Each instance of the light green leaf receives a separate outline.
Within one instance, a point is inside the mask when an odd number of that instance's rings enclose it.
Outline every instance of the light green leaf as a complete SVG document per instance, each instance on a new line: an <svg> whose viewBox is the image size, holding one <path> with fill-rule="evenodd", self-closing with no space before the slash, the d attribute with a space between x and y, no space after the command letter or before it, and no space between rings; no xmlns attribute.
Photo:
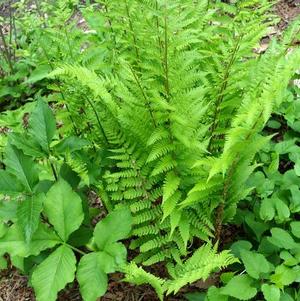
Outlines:
<svg viewBox="0 0 300 301"><path fill-rule="evenodd" d="M22 134L18 133L10 133L9 138L10 143L15 146L19 149L23 151L24 154L33 157L37 157L37 158L41 157L45 157L45 154L38 143L27 135Z"/></svg>
<svg viewBox="0 0 300 301"><path fill-rule="evenodd" d="M222 290L214 286L212 286L208 289L205 301L226 301L228 300L228 296L226 295L222 295L221 291Z"/></svg>
<svg viewBox="0 0 300 301"><path fill-rule="evenodd" d="M21 184L18 182L16 177L11 175L6 171L4 170L0 170L0 193L3 194L7 194L9 195L19 193L23 191Z"/></svg>
<svg viewBox="0 0 300 301"><path fill-rule="evenodd" d="M104 250L105 246L109 244L125 238L128 236L131 230L132 219L131 215L130 210L126 208L122 208L114 211L110 213L102 220L96 225L94 233L94 238L95 242L100 250Z"/></svg>
<svg viewBox="0 0 300 301"><path fill-rule="evenodd" d="M270 265L269 263L262 254L257 253L245 250L241 250L241 258L245 266L247 273L252 277L256 279L260 279L260 274L269 272Z"/></svg>
<svg viewBox="0 0 300 301"><path fill-rule="evenodd" d="M57 293L65 287L69 283L73 281L74 279L76 267L76 259L74 254L72 250L66 246L64 244L58 248L37 267L33 272L31 282L35 291L37 301L55 301L57 297Z"/></svg>
<svg viewBox="0 0 300 301"><path fill-rule="evenodd" d="M263 284L262 286L262 290L264 297L266 301L279 301L280 299L280 290L275 285Z"/></svg>
<svg viewBox="0 0 300 301"><path fill-rule="evenodd" d="M296 270L290 268L282 264L282 265L277 266L273 275L271 275L270 279L278 288L283 289L285 285L286 286L289 285L294 282L297 278L298 274Z"/></svg>
<svg viewBox="0 0 300 301"><path fill-rule="evenodd" d="M89 145L89 142L86 140L75 136L71 136L64 139L57 144L55 145L54 149L59 153L65 154L63 153L68 152L72 153L73 151L80 150L85 147Z"/></svg>
<svg viewBox="0 0 300 301"><path fill-rule="evenodd" d="M46 195L46 199L44 203L44 209L45 213L48 217L51 224L52 224L59 235L66 242L70 234L79 228L84 218L82 206L82 202L78 194L74 192L69 184L64 180L61 177L50 189ZM109 229L106 235L109 235Z"/></svg>
<svg viewBox="0 0 300 301"><path fill-rule="evenodd" d="M6 170L10 173L17 177L17 178L23 185L26 191L32 192L35 185L38 181L38 176L35 165L31 157L25 155L22 151L18 149L14 146L8 143L6 150L6 158L4 161L6 165Z"/></svg>
<svg viewBox="0 0 300 301"><path fill-rule="evenodd" d="M45 78L50 72L52 70L50 66L48 64L46 65L41 65L37 66L35 70L34 69L29 77L23 84L32 84Z"/></svg>
<svg viewBox="0 0 300 301"><path fill-rule="evenodd" d="M294 240L290 234L286 231L280 228L273 227L271 230L272 237L268 237L269 242L279 247L286 249L292 249L297 246Z"/></svg>
<svg viewBox="0 0 300 301"><path fill-rule="evenodd" d="M118 268L119 265L119 267L126 263L127 254L127 250L125 246L121 243L120 243L117 242L106 245L104 251L108 254L113 258L115 263Z"/></svg>
<svg viewBox="0 0 300 301"><path fill-rule="evenodd" d="M20 225L21 225L25 235L25 239L28 243L31 240L32 236L37 229L38 227L40 214L42 210L42 204L45 197L45 195L43 194L37 194L39 195L35 195L29 196L23 201L19 204L17 211L17 220Z"/></svg>
<svg viewBox="0 0 300 301"><path fill-rule="evenodd" d="M26 243L24 235L22 229L16 225L12 225L4 236L0 238L0 253L8 253L12 256L17 256L26 257L30 255L38 255L42 251L46 249L51 248L61 242L57 235L52 231L44 224L40 224L37 230L34 234L29 244Z"/></svg>
<svg viewBox="0 0 300 301"><path fill-rule="evenodd" d="M260 216L263 220L268 221L272 220L274 218L275 214L275 210L272 199L266 198L262 200L260 208Z"/></svg>
<svg viewBox="0 0 300 301"><path fill-rule="evenodd" d="M80 291L82 296L85 301L96 301L100 297L104 295L107 289L108 283L108 279L106 274L102 268L103 262L101 261L106 259L100 256L99 253L91 253L82 257L79 263L77 273L77 279L79 283L80 287Z"/></svg>
<svg viewBox="0 0 300 301"><path fill-rule="evenodd" d="M290 223L292 233L295 237L300 238L300 221L295 221Z"/></svg>
<svg viewBox="0 0 300 301"><path fill-rule="evenodd" d="M4 256L0 255L0 271L7 268L8 266L7 260L6 260Z"/></svg>
<svg viewBox="0 0 300 301"><path fill-rule="evenodd" d="M37 105L31 115L29 125L30 125L29 130L30 135L38 142L43 150L47 153L49 153L49 147L56 130L56 123L55 118L53 113L46 102L41 99L37 101Z"/></svg>
<svg viewBox="0 0 300 301"><path fill-rule="evenodd" d="M253 280L247 275L240 275L232 278L225 287L221 289L221 294L223 295L227 295L231 296L240 300L248 300L252 298L257 294L257 290L256 288L252 286Z"/></svg>

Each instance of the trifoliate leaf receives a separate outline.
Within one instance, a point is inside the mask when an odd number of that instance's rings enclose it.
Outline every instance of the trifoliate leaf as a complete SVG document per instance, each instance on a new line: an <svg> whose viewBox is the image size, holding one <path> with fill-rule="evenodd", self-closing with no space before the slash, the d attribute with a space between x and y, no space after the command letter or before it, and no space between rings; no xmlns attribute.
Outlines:
<svg viewBox="0 0 300 301"><path fill-rule="evenodd" d="M29 130L30 135L38 142L43 150L47 153L49 153L49 147L56 130L56 123L55 118L53 113L46 102L41 99L39 99L36 107L32 113L30 118L29 125L30 125Z"/></svg>
<svg viewBox="0 0 300 301"><path fill-rule="evenodd" d="M228 295L233 297L239 300L249 300L254 297L257 293L257 289L256 288L252 286L253 282L253 280L247 275L240 275L232 278L225 287L221 289L221 294L224 295Z"/></svg>
<svg viewBox="0 0 300 301"><path fill-rule="evenodd" d="M60 237L66 242L70 234L79 228L84 218L82 206L82 202L78 194L74 192L69 184L63 179L59 179L50 189L47 194L44 204L44 209L45 213L48 217L50 222L54 227ZM107 235L109 235L109 230L107 230Z"/></svg>
<svg viewBox="0 0 300 301"><path fill-rule="evenodd" d="M131 230L132 219L131 215L130 210L126 208L122 208L114 211L110 213L102 220L96 225L94 232L94 239L96 244L100 250L104 250L105 246L111 243L116 242L119 240L124 239L128 236Z"/></svg>
<svg viewBox="0 0 300 301"><path fill-rule="evenodd" d="M31 240L32 236L37 229L39 224L40 212L41 214L42 208L42 204L45 197L45 195L43 194L37 194L39 195L35 195L29 196L23 201L19 204L17 211L17 219L19 224L21 225L25 235L25 239L28 243Z"/></svg>
<svg viewBox="0 0 300 301"><path fill-rule="evenodd" d="M82 257L79 263L77 273L77 279L79 283L80 287L80 291L82 296L85 301L96 301L100 297L104 295L107 289L108 283L108 279L105 271L102 270L103 264L103 260L105 260L100 253L91 253Z"/></svg>
<svg viewBox="0 0 300 301"><path fill-rule="evenodd" d="M65 287L66 285L74 280L75 273L76 267L76 260L75 256L73 252L68 246L63 245L58 248L51 254L40 264L37 267L33 272L31 282L35 291L37 301L55 301L57 298L57 293Z"/></svg>
<svg viewBox="0 0 300 301"><path fill-rule="evenodd" d="M262 254L257 253L245 250L241 250L241 258L245 266L247 273L252 277L256 279L259 279L261 274L264 273L268 273L270 267L269 263Z"/></svg>
<svg viewBox="0 0 300 301"><path fill-rule="evenodd" d="M262 288L261 286L264 297L266 301L279 301L280 299L280 289L274 285L264 284L263 283Z"/></svg>

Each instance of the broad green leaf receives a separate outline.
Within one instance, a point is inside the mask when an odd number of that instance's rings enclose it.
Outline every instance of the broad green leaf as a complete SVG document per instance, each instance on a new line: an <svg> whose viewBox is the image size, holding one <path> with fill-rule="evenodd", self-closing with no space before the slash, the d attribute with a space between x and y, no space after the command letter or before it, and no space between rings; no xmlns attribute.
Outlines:
<svg viewBox="0 0 300 301"><path fill-rule="evenodd" d="M17 211L17 219L19 224L21 225L25 235L25 239L28 243L31 240L32 236L37 229L39 224L40 212L41 214L42 208L42 204L45 197L45 195L43 194L37 194L39 195L35 195L29 196L23 201L19 204Z"/></svg>
<svg viewBox="0 0 300 301"><path fill-rule="evenodd" d="M82 208L82 203L81 199L78 194L73 191L71 187L67 182L60 178L50 189L47 194L44 204L44 212L48 217L51 224L52 224L59 235L64 241L67 241L70 234L79 228L83 220L84 216Z"/></svg>
<svg viewBox="0 0 300 301"><path fill-rule="evenodd" d="M27 191L32 192L35 185L38 181L38 176L35 165L31 157L28 156L14 146L9 143L6 149L6 158L4 161L6 165L6 171L16 176L17 178Z"/></svg>
<svg viewBox="0 0 300 301"><path fill-rule="evenodd" d="M37 158L46 156L45 155L45 154L42 150L39 144L32 138L27 135L22 134L18 133L10 133L9 138L10 143L15 146L19 149L23 151L24 154L33 157L37 157Z"/></svg>
<svg viewBox="0 0 300 301"><path fill-rule="evenodd" d="M8 253L12 256L17 256L26 257L32 255L38 255L42 251L46 249L51 248L61 242L58 236L52 231L44 224L40 224L37 230L34 234L29 244L26 243L24 235L22 229L16 225L12 225L4 236L0 238L0 253Z"/></svg>
<svg viewBox="0 0 300 301"><path fill-rule="evenodd" d="M17 212L18 202L16 199L12 199L8 201L2 200L0 200L0 219L2 219L4 221L14 221L16 218Z"/></svg>
<svg viewBox="0 0 300 301"><path fill-rule="evenodd" d="M274 218L275 214L275 210L272 199L266 198L262 200L260 208L260 216L263 220L268 221L272 220Z"/></svg>
<svg viewBox="0 0 300 301"><path fill-rule="evenodd" d="M252 277L256 279L259 279L261 274L264 273L268 273L270 267L269 263L262 254L257 253L245 250L241 250L241 258L245 266L247 273Z"/></svg>
<svg viewBox="0 0 300 301"><path fill-rule="evenodd" d="M268 237L268 240L273 244L279 247L286 249L293 249L296 245L295 241L294 240L290 234L286 231L280 228L273 227L271 230L272 237Z"/></svg>
<svg viewBox="0 0 300 301"><path fill-rule="evenodd" d="M248 251L252 248L252 244L248 241L244 240L240 240L232 244L230 248L232 252L232 254L239 258L241 257L241 251L244 250L248 250Z"/></svg>
<svg viewBox="0 0 300 301"><path fill-rule="evenodd" d="M254 297L257 293L257 289L256 288L252 286L253 282L253 280L247 275L240 275L232 278L225 287L221 289L221 294L231 296L239 300L249 300Z"/></svg>
<svg viewBox="0 0 300 301"><path fill-rule="evenodd" d="M40 65L35 68L31 73L29 77L23 84L32 84L43 79L47 77L47 76L50 72L52 70L50 66L48 64L46 65Z"/></svg>
<svg viewBox="0 0 300 301"><path fill-rule="evenodd" d="M40 223L38 228L37 230L32 237L32 238L27 248L26 256L32 255L36 256L42 251L53 247L62 242L61 240L53 230L53 229L49 228L46 224Z"/></svg>
<svg viewBox="0 0 300 301"><path fill-rule="evenodd" d="M292 233L295 237L300 238L300 221L295 221L290 223Z"/></svg>
<svg viewBox="0 0 300 301"><path fill-rule="evenodd" d="M76 267L76 259L74 254L72 250L66 246L63 245L58 248L51 254L34 270L32 275L31 282L35 291L37 301L55 301L57 298L57 293L65 287L66 285L74 280L75 273Z"/></svg>
<svg viewBox="0 0 300 301"><path fill-rule="evenodd" d="M256 221L255 218L254 214L252 214L248 213L245 218L245 220L247 224L255 234L258 240L260 240L263 233L269 228L267 224L259 221Z"/></svg>
<svg viewBox="0 0 300 301"><path fill-rule="evenodd" d="M16 177L11 175L6 171L4 170L0 170L0 194L7 194L9 195L19 193L23 191L21 184L18 182Z"/></svg>
<svg viewBox="0 0 300 301"><path fill-rule="evenodd" d="M109 244L125 238L128 236L131 230L132 219L131 215L130 210L126 208L122 208L114 211L110 213L102 220L96 225L94 233L94 239L96 244L101 251Z"/></svg>
<svg viewBox="0 0 300 301"><path fill-rule="evenodd" d="M297 271L293 269L282 264L276 267L275 272L272 276L271 274L270 280L279 288L283 290L284 286L290 285L292 283L296 280L298 275Z"/></svg>
<svg viewBox="0 0 300 301"><path fill-rule="evenodd" d="M282 222L288 219L290 215L290 212L288 207L282 200L278 198L274 198L274 205L276 209L278 218L279 223L280 222Z"/></svg>
<svg viewBox="0 0 300 301"><path fill-rule="evenodd" d="M113 258L115 263L117 266L121 266L126 263L127 254L127 250L125 246L121 243L115 242L116 243L107 244L104 250L107 253Z"/></svg>
<svg viewBox="0 0 300 301"><path fill-rule="evenodd" d="M104 295L107 289L108 284L108 280L107 276L105 272L102 268L103 262L103 258L97 253L91 253L82 257L79 263L77 273L77 279L79 283L80 287L80 291L82 296L85 301L96 301L100 297Z"/></svg>
<svg viewBox="0 0 300 301"><path fill-rule="evenodd" d="M29 125L30 125L29 132L32 137L38 142L43 150L47 153L49 153L49 147L56 130L56 123L55 118L53 113L46 102L41 99L37 103L37 105L31 115Z"/></svg>
<svg viewBox="0 0 300 301"><path fill-rule="evenodd" d="M228 300L228 296L226 295L222 295L221 291L223 290L214 286L212 286L208 289L205 301L226 301Z"/></svg>
<svg viewBox="0 0 300 301"><path fill-rule="evenodd" d="M24 236L22 230L17 227L16 225L12 225L3 237L0 238L0 254L9 253L9 255L14 256L16 255L23 256L26 254L27 247L24 240Z"/></svg>
<svg viewBox="0 0 300 301"><path fill-rule="evenodd" d="M2 255L0 255L0 271L7 268L8 267L8 263L4 256Z"/></svg>
<svg viewBox="0 0 300 301"><path fill-rule="evenodd" d="M55 151L62 154L68 152L72 153L73 151L80 150L85 147L89 145L89 142L86 140L75 136L71 136L64 139L54 146Z"/></svg>
<svg viewBox="0 0 300 301"><path fill-rule="evenodd" d="M280 289L274 285L264 284L262 286L262 290L264 297L266 301L279 301L280 299Z"/></svg>

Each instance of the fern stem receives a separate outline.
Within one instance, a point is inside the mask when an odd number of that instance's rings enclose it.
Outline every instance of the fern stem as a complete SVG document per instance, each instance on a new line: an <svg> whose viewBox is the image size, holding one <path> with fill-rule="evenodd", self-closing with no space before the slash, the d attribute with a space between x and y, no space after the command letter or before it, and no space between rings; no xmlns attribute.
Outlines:
<svg viewBox="0 0 300 301"><path fill-rule="evenodd" d="M87 97L86 98L86 99L91 107L94 113L97 120L98 126L101 133L105 141L106 146L107 145L109 144L108 139L105 133L101 123L100 118L96 109L94 105L91 100Z"/></svg>
<svg viewBox="0 0 300 301"><path fill-rule="evenodd" d="M211 127L210 134L211 138L209 142L208 149L209 152L211 152L212 145L214 140L214 134L217 128L219 123L219 119L218 119L220 112L220 107L223 101L224 97L224 91L226 90L230 73L230 69L232 66L235 60L237 52L239 48L242 37L243 36L239 36L236 43L231 56L228 64L227 65L225 70L223 82L218 93L218 97L216 101L215 108L213 116L213 123Z"/></svg>
<svg viewBox="0 0 300 301"><path fill-rule="evenodd" d="M77 128L75 124L75 122L70 112L69 106L68 105L65 99L65 97L60 85L59 83L58 85L59 91L63 100L67 110L69 114L69 118L72 124L73 129L76 136L78 136L80 135L80 131ZM41 48L44 54L45 55L49 65L52 71L54 70L54 67L47 52L45 48L41 42ZM55 80L57 80L58 82L58 80L55 76Z"/></svg>
<svg viewBox="0 0 300 301"><path fill-rule="evenodd" d="M149 111L149 113L151 117L152 122L155 128L157 125L155 121L154 115L150 104L149 100L148 100L144 90L136 74L131 66L129 64L129 67L138 86L141 91L142 94L145 101L147 107Z"/></svg>
<svg viewBox="0 0 300 301"><path fill-rule="evenodd" d="M137 40L136 36L134 32L134 29L130 14L128 4L126 0L125 0L125 4L126 12L128 19L130 30L132 34L134 45L136 56L137 60L140 61L140 58L138 49L137 44Z"/></svg>
<svg viewBox="0 0 300 301"><path fill-rule="evenodd" d="M222 231L222 225L224 213L225 205L227 200L228 192L232 176L242 154L238 154L232 164L229 170L228 175L225 180L224 185L221 202L217 208L216 218L215 227L216 231L215 232L215 240L218 241L220 240ZM263 115L263 110L262 110L254 123L249 131L249 132L245 138L245 142L246 141L250 138L252 132L256 127L258 123Z"/></svg>
<svg viewBox="0 0 300 301"><path fill-rule="evenodd" d="M169 75L168 58L168 37L167 14L167 3L165 0L165 5L164 24L164 60L165 78L165 87L167 95L168 99L170 95L169 79Z"/></svg>

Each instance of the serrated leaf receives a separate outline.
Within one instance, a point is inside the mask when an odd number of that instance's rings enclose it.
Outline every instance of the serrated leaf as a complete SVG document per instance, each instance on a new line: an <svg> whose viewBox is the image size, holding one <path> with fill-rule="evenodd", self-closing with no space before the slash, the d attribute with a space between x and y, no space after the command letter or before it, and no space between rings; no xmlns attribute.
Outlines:
<svg viewBox="0 0 300 301"><path fill-rule="evenodd" d="M78 194L74 192L69 184L63 179L59 179L50 189L47 194L44 204L44 212L48 217L50 222L54 227L60 237L65 241L67 241L70 234L79 228L83 220L84 216L82 207L82 203L81 199Z"/></svg>
<svg viewBox="0 0 300 301"><path fill-rule="evenodd" d="M6 170L10 173L17 177L17 178L27 191L32 192L35 185L38 181L38 176L35 165L31 157L28 156L14 146L8 143L6 150L6 158L4 161L6 165Z"/></svg>
<svg viewBox="0 0 300 301"><path fill-rule="evenodd" d="M126 208L122 208L114 211L110 213L102 220L96 225L94 232L94 239L96 244L100 250L104 250L105 246L111 243L116 242L119 240L124 239L128 236L131 230L132 220L130 210Z"/></svg>
<svg viewBox="0 0 300 301"><path fill-rule="evenodd" d="M82 296L85 301L96 301L100 297L104 295L107 289L108 283L108 278L106 274L102 268L103 263L103 259L99 253L91 253L82 257L79 263L77 273L77 279L79 283L80 287L80 291Z"/></svg>
<svg viewBox="0 0 300 301"><path fill-rule="evenodd" d="M32 275L31 282L35 291L37 301L55 301L57 297L57 293L65 287L66 285L74 280L75 273L76 267L76 260L75 256L73 252L68 246L63 245L58 248L51 254L34 270Z"/></svg>
<svg viewBox="0 0 300 301"><path fill-rule="evenodd" d="M221 289L221 294L231 296L239 300L249 300L253 298L257 293L257 289L256 288L252 286L253 282L253 280L247 275L240 275L232 278L225 287Z"/></svg>
<svg viewBox="0 0 300 301"><path fill-rule="evenodd" d="M260 216L263 220L268 221L273 219L275 215L275 209L273 204L272 199L271 199L266 198L262 200L260 208Z"/></svg>
<svg viewBox="0 0 300 301"><path fill-rule="evenodd" d="M259 279L261 274L264 273L268 273L270 268L269 262L268 262L262 254L257 253L245 250L241 250L241 258L245 266L247 273L252 277L256 279Z"/></svg>
<svg viewBox="0 0 300 301"><path fill-rule="evenodd" d="M213 286L208 289L205 301L226 301L228 300L228 296L224 295L221 294L221 289L214 286Z"/></svg>
<svg viewBox="0 0 300 301"><path fill-rule="evenodd" d="M274 285L264 284L262 286L262 290L264 297L266 301L279 301L280 299L280 289Z"/></svg>
<svg viewBox="0 0 300 301"><path fill-rule="evenodd" d="M46 102L41 99L37 103L36 107L33 111L30 118L29 125L29 132L32 137L37 141L43 150L47 153L49 153L49 147L56 130L56 123L55 118L53 113Z"/></svg>
<svg viewBox="0 0 300 301"><path fill-rule="evenodd" d="M18 182L16 177L11 175L6 171L4 170L0 170L0 193L3 194L7 194L9 195L19 193L23 191L23 189L20 183Z"/></svg>
<svg viewBox="0 0 300 301"><path fill-rule="evenodd" d="M22 226L22 230L24 231L25 239L28 243L31 240L32 236L37 229L39 224L39 220L40 214L42 210L42 204L45 197L45 195L43 194L37 194L39 195L35 195L29 196L23 201L19 204L17 211L17 219L18 223Z"/></svg>

